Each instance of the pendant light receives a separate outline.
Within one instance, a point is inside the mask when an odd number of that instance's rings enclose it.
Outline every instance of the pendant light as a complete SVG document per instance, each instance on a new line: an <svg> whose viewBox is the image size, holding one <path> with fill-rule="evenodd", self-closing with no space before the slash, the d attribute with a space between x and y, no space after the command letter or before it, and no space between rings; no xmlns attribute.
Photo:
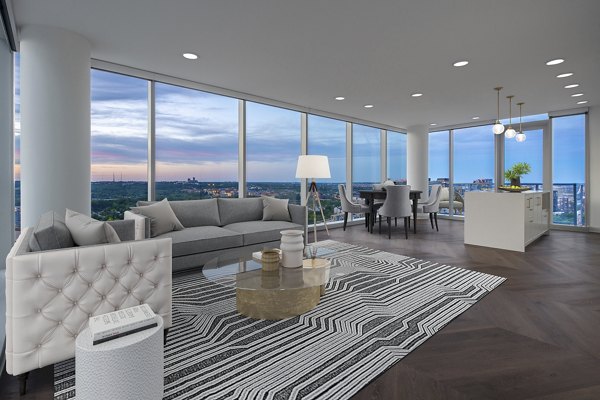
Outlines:
<svg viewBox="0 0 600 400"><path fill-rule="evenodd" d="M493 89L497 91L497 119L494 125L493 126L493 132L498 135L504 132L504 126L500 121L499 105L500 99L499 101L500 96L500 92L502 88L503 87L497 87Z"/></svg>
<svg viewBox="0 0 600 400"><path fill-rule="evenodd" d="M522 106L524 103L525 102L521 102L516 104L520 105L519 106L519 132L516 136L515 140L518 142L523 142L526 140L526 136L523 132L522 127Z"/></svg>
<svg viewBox="0 0 600 400"><path fill-rule="evenodd" d="M505 137L509 139L513 139L516 135L516 131L512 128L512 101L513 95L509 95L511 96L507 96L507 97L509 101L509 126L507 130L505 132Z"/></svg>

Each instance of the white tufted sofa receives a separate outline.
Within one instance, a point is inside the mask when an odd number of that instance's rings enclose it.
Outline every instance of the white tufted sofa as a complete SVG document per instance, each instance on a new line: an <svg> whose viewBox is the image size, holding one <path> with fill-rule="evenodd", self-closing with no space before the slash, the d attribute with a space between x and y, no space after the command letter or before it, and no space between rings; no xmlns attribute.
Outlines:
<svg viewBox="0 0 600 400"><path fill-rule="evenodd" d="M29 252L28 244L33 228L25 228L6 258L6 366L8 374L19 375L73 357L75 352L75 338L87 325L88 317L144 303L163 317L165 329L171 327L171 305L172 265L171 238L138 241L37 252Z"/></svg>

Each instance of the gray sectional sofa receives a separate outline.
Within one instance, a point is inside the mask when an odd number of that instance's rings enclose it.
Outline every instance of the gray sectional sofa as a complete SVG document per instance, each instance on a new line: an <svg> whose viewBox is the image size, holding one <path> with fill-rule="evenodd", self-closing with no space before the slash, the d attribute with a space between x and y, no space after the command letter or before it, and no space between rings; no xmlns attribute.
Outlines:
<svg viewBox="0 0 600 400"><path fill-rule="evenodd" d="M263 221L263 198L219 199L168 201L171 208L185 229L177 230L154 236L156 238L172 238L173 271L199 267L214 257L222 255L235 256L252 251L260 250L265 247L279 247L282 229L298 229L306 232L306 206L287 205L291 221ZM134 219L136 223L136 239L151 237L149 218L129 210L125 214L125 219ZM150 205L155 202L138 202L138 206Z"/></svg>

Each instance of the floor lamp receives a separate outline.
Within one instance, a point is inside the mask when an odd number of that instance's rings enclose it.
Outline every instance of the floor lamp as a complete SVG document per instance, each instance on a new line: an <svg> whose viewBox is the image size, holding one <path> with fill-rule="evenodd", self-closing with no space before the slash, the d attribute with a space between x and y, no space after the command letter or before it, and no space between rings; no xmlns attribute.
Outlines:
<svg viewBox="0 0 600 400"><path fill-rule="evenodd" d="M298 159L296 174L296 178L311 179L311 182L308 194L305 202L308 204L308 198L312 197L313 216L314 236L314 241L317 242L316 211L316 205L318 204L328 236L329 234L328 228L325 219L315 179L320 178L331 178L329 164L327 156L319 155L300 155Z"/></svg>

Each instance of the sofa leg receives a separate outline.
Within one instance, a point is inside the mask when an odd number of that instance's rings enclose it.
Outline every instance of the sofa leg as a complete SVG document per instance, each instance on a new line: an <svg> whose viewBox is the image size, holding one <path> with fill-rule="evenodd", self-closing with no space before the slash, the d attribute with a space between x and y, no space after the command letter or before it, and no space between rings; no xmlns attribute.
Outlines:
<svg viewBox="0 0 600 400"><path fill-rule="evenodd" d="M26 393L26 384L29 373L30 372L28 372L21 374L17 375L17 376L19 383L19 392L21 396L25 395Z"/></svg>
<svg viewBox="0 0 600 400"><path fill-rule="evenodd" d="M163 345L166 345L167 341L167 337L169 330L169 328L165 328L167 329L164 329L163 338Z"/></svg>

